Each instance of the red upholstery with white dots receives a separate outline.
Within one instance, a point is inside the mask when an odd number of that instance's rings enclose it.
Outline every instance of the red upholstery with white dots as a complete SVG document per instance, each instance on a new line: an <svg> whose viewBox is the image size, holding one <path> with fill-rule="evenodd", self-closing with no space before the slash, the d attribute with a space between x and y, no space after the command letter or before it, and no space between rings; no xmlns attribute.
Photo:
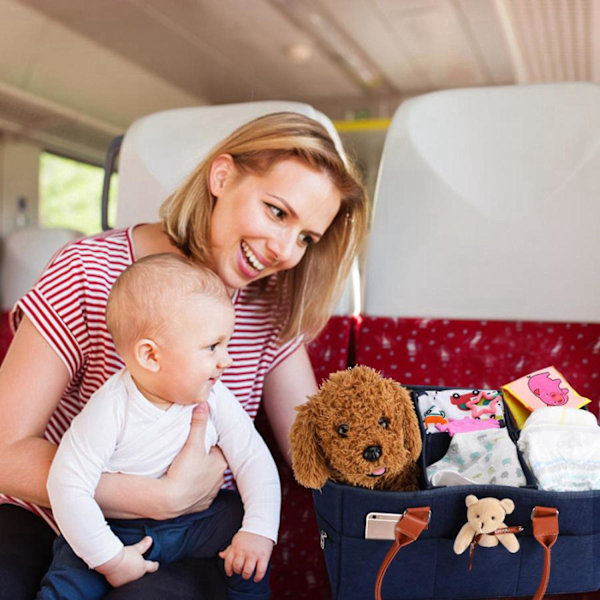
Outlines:
<svg viewBox="0 0 600 600"><path fill-rule="evenodd" d="M384 374L405 384L486 388L496 388L534 370L551 365L557 366L569 382L580 394L593 400L590 409L597 413L600 396L600 324L539 322L383 318L364 316L360 327L357 346L357 362L380 369Z"/></svg>

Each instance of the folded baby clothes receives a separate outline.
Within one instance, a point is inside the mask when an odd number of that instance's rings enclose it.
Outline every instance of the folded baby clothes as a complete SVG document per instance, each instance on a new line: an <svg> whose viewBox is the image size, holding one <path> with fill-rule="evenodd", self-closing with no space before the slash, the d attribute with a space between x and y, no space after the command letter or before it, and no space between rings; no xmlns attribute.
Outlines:
<svg viewBox="0 0 600 600"><path fill-rule="evenodd" d="M432 485L437 486L479 484L491 484L513 486L521 486L527 483L519 461L516 447L511 439L506 428L501 428L455 434L452 438L447 452L443 458L427 467L427 475Z"/></svg>
<svg viewBox="0 0 600 600"><path fill-rule="evenodd" d="M600 429L593 414L585 410L561 406L550 406L537 409L527 418L519 439L518 446L535 477L539 488L544 490L563 491L575 491L600 489Z"/></svg>
<svg viewBox="0 0 600 600"><path fill-rule="evenodd" d="M452 421L461 420L466 418L480 420L497 419L501 426L504 426L504 413L501 394L496 390L485 390L457 388L451 389L416 391L418 408L422 422L427 433L437 433Z"/></svg>

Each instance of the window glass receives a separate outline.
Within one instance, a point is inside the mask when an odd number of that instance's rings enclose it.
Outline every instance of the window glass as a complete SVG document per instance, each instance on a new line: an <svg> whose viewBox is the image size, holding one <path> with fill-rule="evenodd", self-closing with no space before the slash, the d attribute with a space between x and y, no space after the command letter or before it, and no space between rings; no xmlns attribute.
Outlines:
<svg viewBox="0 0 600 600"><path fill-rule="evenodd" d="M103 168L45 152L41 154L40 162L39 213L39 222L41 227L75 229L87 235L93 234L101 231L101 198L104 172ZM114 222L116 208L117 174L112 174L109 197L109 224Z"/></svg>

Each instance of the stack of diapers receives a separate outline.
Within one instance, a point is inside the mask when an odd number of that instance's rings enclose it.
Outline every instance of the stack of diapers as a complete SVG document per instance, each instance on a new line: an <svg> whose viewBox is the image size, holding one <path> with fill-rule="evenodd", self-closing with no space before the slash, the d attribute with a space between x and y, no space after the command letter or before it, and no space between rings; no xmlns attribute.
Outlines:
<svg viewBox="0 0 600 600"><path fill-rule="evenodd" d="M519 448L536 479L539 489L557 491L576 491L600 489L600 429L593 414L585 410L560 406L550 406L536 409L527 419L523 427L518 443Z"/></svg>

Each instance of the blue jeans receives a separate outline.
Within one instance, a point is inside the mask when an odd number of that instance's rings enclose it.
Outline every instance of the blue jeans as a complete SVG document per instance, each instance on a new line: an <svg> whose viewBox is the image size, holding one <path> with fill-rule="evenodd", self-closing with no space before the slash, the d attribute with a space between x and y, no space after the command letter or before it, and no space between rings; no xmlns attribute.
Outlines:
<svg viewBox="0 0 600 600"><path fill-rule="evenodd" d="M116 519L108 520L111 529L126 546L136 543L147 535L153 538L153 544L144 556L148 559L161 562L161 568L155 573L147 574L140 579L113 590L102 575L91 569L75 555L62 536L57 539L54 546L54 556L49 570L42 580L42 586L36 600L99 600L106 595L110 598L118 598L121 590L127 595L136 587L136 597L146 598L145 589L152 590L154 577L160 573L163 565L186 558L212 558L217 562L222 572L222 560L215 558L218 552L226 547L235 533L240 529L243 509L238 493L223 489L208 510L163 521L148 519ZM230 600L265 600L269 599L268 573L259 584L234 574L230 577L224 575L227 588L226 597ZM206 598L206 590L198 590L198 598ZM167 597L174 597L173 590L165 590Z"/></svg>

